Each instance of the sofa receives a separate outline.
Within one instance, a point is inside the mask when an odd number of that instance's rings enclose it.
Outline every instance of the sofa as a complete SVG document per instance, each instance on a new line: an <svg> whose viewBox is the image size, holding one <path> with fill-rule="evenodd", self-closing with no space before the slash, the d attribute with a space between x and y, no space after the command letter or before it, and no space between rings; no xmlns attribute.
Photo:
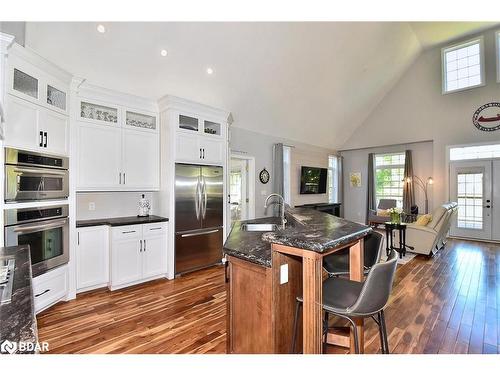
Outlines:
<svg viewBox="0 0 500 375"><path fill-rule="evenodd" d="M390 220L390 214L384 215L377 215L377 211L373 210L369 210L368 219L368 225L376 227L377 225L382 224ZM397 201L394 199L380 199L376 210L383 210L385 211L389 209L397 206Z"/></svg>
<svg viewBox="0 0 500 375"><path fill-rule="evenodd" d="M450 228L451 223L456 217L458 210L458 206L456 202L448 202L436 208L432 214L432 220L425 225L418 225L415 223L408 224L406 231L406 245L410 247L411 251L420 254L431 256L445 245L447 234Z"/></svg>

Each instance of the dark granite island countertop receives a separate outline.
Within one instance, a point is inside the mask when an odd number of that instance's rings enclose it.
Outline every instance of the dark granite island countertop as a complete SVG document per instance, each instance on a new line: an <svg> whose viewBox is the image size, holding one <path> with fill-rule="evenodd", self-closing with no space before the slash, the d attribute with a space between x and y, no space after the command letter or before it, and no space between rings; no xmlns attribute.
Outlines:
<svg viewBox="0 0 500 375"><path fill-rule="evenodd" d="M120 226L142 224L146 224L162 222L166 222L170 219L164 217L152 215L145 217L131 216L99 219L85 220L76 220L76 228L83 227L87 227L104 225L111 226Z"/></svg>
<svg viewBox="0 0 500 375"><path fill-rule="evenodd" d="M286 228L271 232L247 232L240 229L243 223L280 223L280 218L270 217L244 221L238 221L234 223L231 232L224 245L224 253L271 268L271 244L274 243L319 252L323 252L331 248L350 243L367 235L373 230L368 226L353 222L318 211L305 208L289 208L286 214L288 222Z"/></svg>
<svg viewBox="0 0 500 375"><path fill-rule="evenodd" d="M7 340L18 344L20 342L33 344L31 348L35 348L38 339L37 332L32 285L32 276L29 246L14 246L10 247L0 248L0 258L15 258L15 264L14 277L11 303L0 305L0 344ZM30 354L34 353L34 349L30 351L16 351L20 354Z"/></svg>

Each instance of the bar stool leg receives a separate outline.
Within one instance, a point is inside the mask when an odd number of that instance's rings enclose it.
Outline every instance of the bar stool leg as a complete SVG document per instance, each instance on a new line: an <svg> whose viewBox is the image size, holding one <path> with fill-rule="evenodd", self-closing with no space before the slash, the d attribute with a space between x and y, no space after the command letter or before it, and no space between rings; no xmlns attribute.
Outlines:
<svg viewBox="0 0 500 375"><path fill-rule="evenodd" d="M292 342L290 352L290 354L295 354L296 339L297 335L298 325L298 320L300 311L301 303L298 301L296 301L296 306L294 322L294 327L293 331Z"/></svg>
<svg viewBox="0 0 500 375"><path fill-rule="evenodd" d="M357 329L355 322L351 319L347 317L344 316L349 322L353 331L353 335L355 346L355 354L359 354L360 353L359 348L359 341Z"/></svg>
<svg viewBox="0 0 500 375"><path fill-rule="evenodd" d="M385 348L385 354L390 354L390 352L387 335L387 331L386 327L384 311L382 309L380 312L380 323L381 323L384 340Z"/></svg>
<svg viewBox="0 0 500 375"><path fill-rule="evenodd" d="M385 354L386 352L384 337L382 322L382 320L380 312L377 313L378 322L379 334L380 338L381 348L382 354Z"/></svg>

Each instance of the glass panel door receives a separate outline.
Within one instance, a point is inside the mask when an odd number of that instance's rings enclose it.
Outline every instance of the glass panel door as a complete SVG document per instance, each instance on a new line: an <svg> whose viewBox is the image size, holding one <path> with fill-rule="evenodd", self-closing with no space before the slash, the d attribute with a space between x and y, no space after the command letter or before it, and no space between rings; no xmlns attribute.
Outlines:
<svg viewBox="0 0 500 375"><path fill-rule="evenodd" d="M464 161L450 163L450 199L458 203L458 213L456 219L452 221L451 232L452 236L480 239L491 239L491 227L492 223L491 214L491 161Z"/></svg>
<svg viewBox="0 0 500 375"><path fill-rule="evenodd" d="M179 115L179 128L187 130L196 131L200 130L199 129L199 123L197 118L192 117L184 115Z"/></svg>

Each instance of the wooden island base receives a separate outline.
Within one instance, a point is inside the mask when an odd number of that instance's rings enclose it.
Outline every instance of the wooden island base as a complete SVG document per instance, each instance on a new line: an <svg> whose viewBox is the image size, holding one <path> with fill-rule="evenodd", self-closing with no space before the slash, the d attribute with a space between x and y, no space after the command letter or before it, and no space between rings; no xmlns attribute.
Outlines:
<svg viewBox="0 0 500 375"><path fill-rule="evenodd" d="M227 256L226 280L228 317L227 322L227 353L275 353L282 354L291 353L296 297L302 295L304 299L304 305L300 316L296 350L309 354L322 354L323 329L322 325L323 313L321 308L322 294L322 282L325 276L322 267L322 258L342 248L333 248L323 253L272 244L272 267L270 268L231 256ZM363 264L362 239L342 247L350 247L350 278L361 282L363 276ZM328 342L342 346L351 346L351 352L354 353L352 339L343 331L329 330ZM280 268L284 264L288 265L288 281L280 285ZM363 348L363 322L359 321L358 329L361 353Z"/></svg>

